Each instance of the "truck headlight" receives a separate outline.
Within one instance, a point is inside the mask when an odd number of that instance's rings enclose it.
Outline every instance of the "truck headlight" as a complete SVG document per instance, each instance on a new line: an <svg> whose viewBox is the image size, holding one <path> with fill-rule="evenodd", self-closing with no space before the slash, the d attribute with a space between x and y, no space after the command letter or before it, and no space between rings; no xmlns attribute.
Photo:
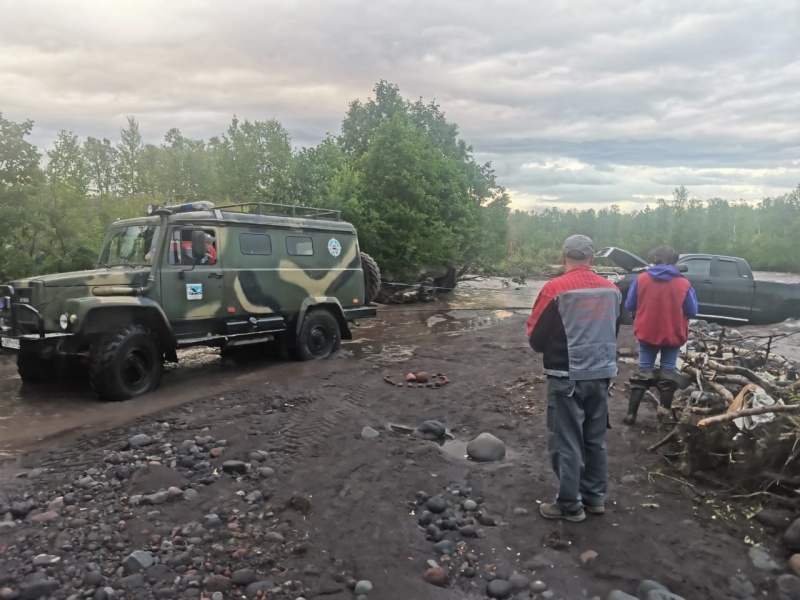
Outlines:
<svg viewBox="0 0 800 600"><path fill-rule="evenodd" d="M69 316L66 312L60 316L59 321L60 327L64 330L68 329L69 323Z"/></svg>

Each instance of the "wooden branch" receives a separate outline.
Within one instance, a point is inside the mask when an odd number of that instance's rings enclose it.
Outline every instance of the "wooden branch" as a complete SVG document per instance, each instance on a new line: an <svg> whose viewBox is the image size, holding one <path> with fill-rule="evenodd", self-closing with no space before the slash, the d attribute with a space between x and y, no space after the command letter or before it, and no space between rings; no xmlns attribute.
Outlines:
<svg viewBox="0 0 800 600"><path fill-rule="evenodd" d="M747 385L752 382L745 377L741 375L720 375L715 377L715 381L719 383L724 383L737 385L742 386Z"/></svg>
<svg viewBox="0 0 800 600"><path fill-rule="evenodd" d="M679 427L675 426L667 435L657 442L649 447L648 446L648 451L653 452L660 447L664 445L679 435Z"/></svg>
<svg viewBox="0 0 800 600"><path fill-rule="evenodd" d="M709 360L707 366L712 369L719 372L746 377L749 381L758 385L772 396L778 395L778 391L773 384L760 377L752 371L744 367L725 365L713 360Z"/></svg>
<svg viewBox="0 0 800 600"><path fill-rule="evenodd" d="M733 394L725 387L713 381L706 381L707 385L715 392L720 395L725 402L726 406L729 406L734 400ZM700 371L693 367L685 367L684 370L688 373L697 377L700 377Z"/></svg>
<svg viewBox="0 0 800 600"><path fill-rule="evenodd" d="M800 411L800 405L774 405L772 406L763 406L745 409L719 415L703 419L697 423L698 427L704 427L709 425L733 420L740 417L781 412L789 412Z"/></svg>
<svg viewBox="0 0 800 600"><path fill-rule="evenodd" d="M723 347L723 343L725 336L726 332L726 328L722 327L720 331L719 336L717 343L717 351L714 355L718 357L722 357Z"/></svg>

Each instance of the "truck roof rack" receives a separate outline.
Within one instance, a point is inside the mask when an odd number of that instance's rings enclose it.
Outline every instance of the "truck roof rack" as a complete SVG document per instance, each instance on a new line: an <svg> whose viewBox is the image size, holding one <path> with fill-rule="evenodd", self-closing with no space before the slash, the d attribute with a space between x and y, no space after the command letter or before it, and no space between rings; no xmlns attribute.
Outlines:
<svg viewBox="0 0 800 600"><path fill-rule="evenodd" d="M219 210L239 209L242 213L247 212L252 214L267 215L277 215L316 219L341 220L341 211L297 205L289 205L259 202L249 202L245 203L239 203L215 207Z"/></svg>

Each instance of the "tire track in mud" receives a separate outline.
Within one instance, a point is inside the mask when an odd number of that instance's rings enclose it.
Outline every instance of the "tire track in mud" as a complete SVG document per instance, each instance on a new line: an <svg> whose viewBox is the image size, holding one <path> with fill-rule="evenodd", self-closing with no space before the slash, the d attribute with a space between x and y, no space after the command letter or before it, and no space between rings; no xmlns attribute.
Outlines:
<svg viewBox="0 0 800 600"><path fill-rule="evenodd" d="M284 454L276 461L280 464L290 460L318 457L322 446L330 434L341 423L352 419L362 413L367 390L364 384L358 383L348 391L327 394L317 391L311 395L306 403L295 406L285 414L284 422L278 434L283 442ZM367 373L356 373L355 376L360 380ZM323 389L333 389L333 386L323 386Z"/></svg>

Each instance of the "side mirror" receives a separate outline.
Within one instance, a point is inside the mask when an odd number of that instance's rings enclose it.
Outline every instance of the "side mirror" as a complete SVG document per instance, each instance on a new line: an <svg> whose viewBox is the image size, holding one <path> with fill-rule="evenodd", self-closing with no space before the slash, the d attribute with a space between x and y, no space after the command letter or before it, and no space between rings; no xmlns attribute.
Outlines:
<svg viewBox="0 0 800 600"><path fill-rule="evenodd" d="M688 271L688 269L687 265L683 264L677 265L677 267L678 271L684 273Z"/></svg>
<svg viewBox="0 0 800 600"><path fill-rule="evenodd" d="M206 255L205 242L205 233L201 230L192 230L192 254L195 259L201 258Z"/></svg>

